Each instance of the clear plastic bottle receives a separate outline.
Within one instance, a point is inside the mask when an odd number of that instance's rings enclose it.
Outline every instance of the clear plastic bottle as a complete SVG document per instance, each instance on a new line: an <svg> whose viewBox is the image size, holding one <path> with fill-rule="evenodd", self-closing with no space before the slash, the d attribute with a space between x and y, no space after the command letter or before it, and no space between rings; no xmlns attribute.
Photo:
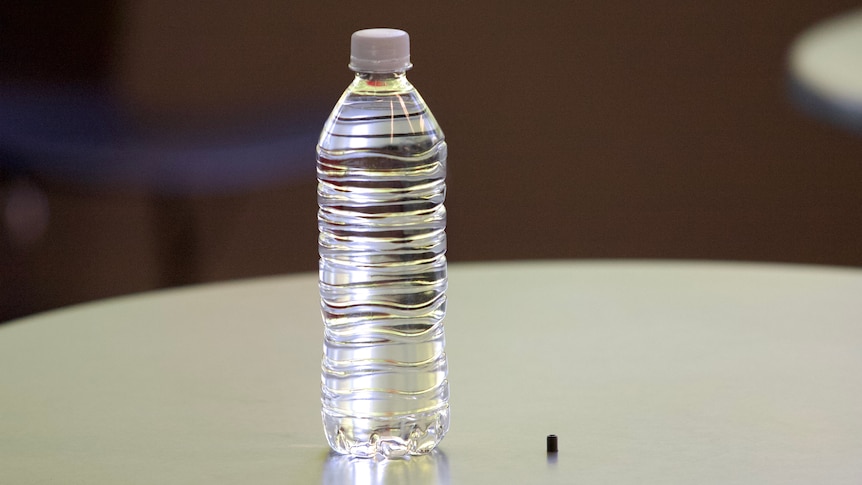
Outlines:
<svg viewBox="0 0 862 485"><path fill-rule="evenodd" d="M443 323L446 306L447 271L444 198L447 148L442 131L421 97L404 75L410 67L408 33L392 29L367 29L352 34L350 68L357 73L325 124L318 144L318 170L320 293L325 332L322 371L322 418L327 441L336 452L363 457L381 455L388 457L427 453L434 449L449 428L448 386Z"/></svg>

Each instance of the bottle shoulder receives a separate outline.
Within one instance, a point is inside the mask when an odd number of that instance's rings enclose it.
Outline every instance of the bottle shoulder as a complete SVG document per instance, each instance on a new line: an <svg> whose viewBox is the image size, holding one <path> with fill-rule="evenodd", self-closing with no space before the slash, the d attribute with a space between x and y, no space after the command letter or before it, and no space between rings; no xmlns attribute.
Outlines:
<svg viewBox="0 0 862 485"><path fill-rule="evenodd" d="M442 129L417 90L402 76L396 79L384 79L377 85L374 78L366 79L357 76L353 83L347 88L325 124L319 142L320 149L339 151L347 150L404 151L406 146L412 147L410 151L428 149L443 142L444 136Z"/></svg>

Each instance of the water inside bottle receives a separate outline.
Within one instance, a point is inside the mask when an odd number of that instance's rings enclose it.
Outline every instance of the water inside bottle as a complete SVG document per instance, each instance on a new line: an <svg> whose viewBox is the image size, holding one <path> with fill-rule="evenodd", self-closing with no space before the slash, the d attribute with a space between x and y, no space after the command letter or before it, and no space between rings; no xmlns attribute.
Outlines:
<svg viewBox="0 0 862 485"><path fill-rule="evenodd" d="M442 131L418 93L401 74L377 76L360 75L346 91L323 130L318 147L320 290L325 333L322 367L322 410L325 433L333 450L356 456L422 454L432 450L449 428L447 367L443 323L446 307L447 268L445 255L446 245L445 177L447 150Z"/></svg>

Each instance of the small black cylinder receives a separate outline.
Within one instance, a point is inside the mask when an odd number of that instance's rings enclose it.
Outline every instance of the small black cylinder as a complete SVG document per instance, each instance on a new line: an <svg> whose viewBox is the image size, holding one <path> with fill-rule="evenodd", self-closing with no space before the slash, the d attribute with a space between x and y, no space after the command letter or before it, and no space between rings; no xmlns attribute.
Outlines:
<svg viewBox="0 0 862 485"><path fill-rule="evenodd" d="M556 435L552 434L547 436L546 442L547 452L550 453L558 453L558 439Z"/></svg>

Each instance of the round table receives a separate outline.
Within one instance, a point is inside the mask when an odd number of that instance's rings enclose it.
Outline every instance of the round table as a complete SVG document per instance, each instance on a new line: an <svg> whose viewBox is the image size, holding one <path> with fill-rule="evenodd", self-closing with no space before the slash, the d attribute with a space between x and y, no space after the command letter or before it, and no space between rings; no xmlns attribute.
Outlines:
<svg viewBox="0 0 862 485"><path fill-rule="evenodd" d="M0 483L162 484L528 483L646 483L859 484L862 477L862 270L816 266L664 261L551 261L451 265L447 343L450 368L452 427L434 455L385 462L330 455L320 425L319 378L322 332L314 273L161 291L87 304L23 319L0 328ZM559 454L546 454L545 437L559 435Z"/></svg>
<svg viewBox="0 0 862 485"><path fill-rule="evenodd" d="M862 8L822 21L803 32L794 42L789 51L789 63L791 94L800 106L813 115L862 134Z"/></svg>

